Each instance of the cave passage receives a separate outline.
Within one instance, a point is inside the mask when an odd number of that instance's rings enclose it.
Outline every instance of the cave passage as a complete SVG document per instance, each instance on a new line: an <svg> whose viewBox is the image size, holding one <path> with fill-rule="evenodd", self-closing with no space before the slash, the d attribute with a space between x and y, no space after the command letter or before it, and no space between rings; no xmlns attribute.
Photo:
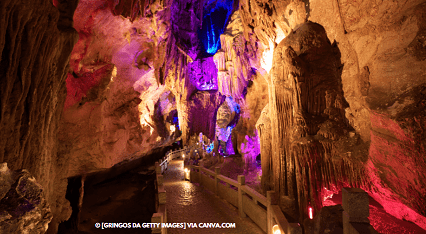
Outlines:
<svg viewBox="0 0 426 234"><path fill-rule="evenodd" d="M305 234L341 233L343 226L385 233L426 234L426 2L417 0L396 1L250 0L0 0L0 183L0 233L114 233L118 230L96 230L95 223L149 222L166 199L171 222L237 222L236 233L255 233L257 229L241 217L257 210L263 215L252 219L264 231L265 207L273 208L281 218ZM160 177L156 163L164 169L169 150L182 153L181 158L170 162L170 168ZM184 180L185 170L200 173L189 182ZM227 205L210 191L227 200ZM151 230L126 230L137 233ZM164 179L164 186L156 184ZM201 230L214 233L219 230Z"/></svg>

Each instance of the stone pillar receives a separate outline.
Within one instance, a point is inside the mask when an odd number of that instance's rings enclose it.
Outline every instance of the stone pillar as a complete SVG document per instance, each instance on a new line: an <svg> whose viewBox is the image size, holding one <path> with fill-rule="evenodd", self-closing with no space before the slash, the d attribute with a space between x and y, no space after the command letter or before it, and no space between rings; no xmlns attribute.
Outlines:
<svg viewBox="0 0 426 234"><path fill-rule="evenodd" d="M238 175L238 204L239 214L242 218L246 217L246 214L244 213L243 206L243 198L244 192L242 190L242 186L246 185L245 184L245 176L243 175Z"/></svg>
<svg viewBox="0 0 426 234"><path fill-rule="evenodd" d="M218 189L218 184L219 182L218 177L220 174L220 167L215 167L215 194L217 195L219 194Z"/></svg>
<svg viewBox="0 0 426 234"><path fill-rule="evenodd" d="M272 205L277 205L277 199L275 199L275 191L267 191L267 232L268 234L272 233L272 228L274 224L273 221L273 216Z"/></svg>
<svg viewBox="0 0 426 234"><path fill-rule="evenodd" d="M156 174L161 174L162 170L161 169L160 163L159 162L155 162L155 168ZM161 160L160 161L161 163Z"/></svg>
<svg viewBox="0 0 426 234"><path fill-rule="evenodd" d="M357 234L361 233L369 234L378 233L374 229L370 224L368 217L369 217L369 197L367 193L363 190L359 188L342 188L342 205L344 210L343 213L343 234Z"/></svg>
<svg viewBox="0 0 426 234"><path fill-rule="evenodd" d="M359 188L342 188L342 204L344 211L344 215L343 217L344 221L350 222L365 223L369 223L369 198L367 193L363 190Z"/></svg>

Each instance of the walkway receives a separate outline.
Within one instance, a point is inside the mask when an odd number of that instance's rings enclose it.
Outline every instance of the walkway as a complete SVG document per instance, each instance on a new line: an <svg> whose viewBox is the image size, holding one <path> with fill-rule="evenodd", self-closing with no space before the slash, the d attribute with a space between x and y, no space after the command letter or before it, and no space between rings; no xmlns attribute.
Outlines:
<svg viewBox="0 0 426 234"><path fill-rule="evenodd" d="M263 234L264 232L248 218L243 218L239 217L237 209L211 192L195 184L183 180L183 160L174 160L170 162L167 170L164 174L164 185L166 190L167 200L167 222L172 223L180 223L184 222L189 223L217 223L235 223L236 228L228 229L215 229L187 228L186 230L180 229L173 229L171 228L167 230L168 234L183 233L187 234L191 233L202 234L206 233L247 234Z"/></svg>

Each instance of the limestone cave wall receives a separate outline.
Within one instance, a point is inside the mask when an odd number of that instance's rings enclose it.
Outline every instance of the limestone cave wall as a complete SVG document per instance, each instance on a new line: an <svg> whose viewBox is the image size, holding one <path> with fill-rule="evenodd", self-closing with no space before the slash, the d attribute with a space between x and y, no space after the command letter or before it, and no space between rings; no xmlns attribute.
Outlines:
<svg viewBox="0 0 426 234"><path fill-rule="evenodd" d="M32 174L41 186L48 205L53 215L53 224L68 219L70 214L69 203L65 198L66 186L66 178L64 174L68 166L67 157L58 156L58 140L57 136L66 93L65 81L71 52L78 36L72 25L72 17L78 1L58 1L57 9L51 2L42 0L26 1L0 1L0 83L1 110L0 117L1 126L0 161L5 162L11 170L27 169Z"/></svg>
<svg viewBox="0 0 426 234"><path fill-rule="evenodd" d="M399 218L408 219L425 228L425 188L424 172L425 168L424 135L424 85L425 81L424 36L425 1L390 2L386 1L256 1L240 1L240 9L246 35L255 34L264 45L271 43L275 49L273 66L269 84L269 113L272 124L272 142L262 137L261 148L272 145L274 150L271 156L274 189L280 192L282 208L293 202L292 196L301 196L301 191L310 198L302 204L310 203L319 209L322 187L333 189L329 185L359 186L364 188L385 207L386 211ZM311 44L303 44L303 35L308 20L324 28L323 39L318 41L313 35L306 38L314 45L319 47L310 53ZM324 75L315 66L331 59L336 61ZM320 88L324 84L316 78L312 81L308 78L314 72L333 82L324 89ZM311 115L328 116L329 120L322 123L310 120ZM312 139L300 142L305 134L309 138L319 134L327 141ZM328 38L327 49L319 49L324 37ZM259 120L258 125L264 133L265 120ZM339 55L332 58L325 55L333 50ZM305 82L319 82L313 90ZM280 44L277 38L283 32L286 37ZM341 120L337 126L332 123L336 118ZM308 211L299 205L303 213ZM297 186L297 195L292 189ZM288 158L289 152L295 159ZM316 55L318 60L313 65ZM336 87L339 82L342 88Z"/></svg>

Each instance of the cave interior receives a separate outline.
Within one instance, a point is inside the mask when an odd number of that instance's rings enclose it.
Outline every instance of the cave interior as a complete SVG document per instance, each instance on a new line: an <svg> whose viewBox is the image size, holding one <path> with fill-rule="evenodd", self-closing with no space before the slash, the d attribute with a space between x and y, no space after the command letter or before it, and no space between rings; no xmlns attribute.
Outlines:
<svg viewBox="0 0 426 234"><path fill-rule="evenodd" d="M212 168L222 164L222 174L235 179L238 174L252 175L251 187L263 195L268 191L274 191L281 209L288 219L303 226L304 233L310 233L309 219L332 217L327 221L318 221L320 226L311 233L339 233L335 224L339 218L332 212L341 209L342 188L359 188L368 193L370 208L369 224L380 233L426 233L426 0L389 1L367 0L104 0L1 0L0 6L0 233L65 233L70 230L79 230L84 203L91 200L99 187L99 200L106 202L112 197L102 197L103 185L117 179L117 188L130 193L136 188L132 181L154 194L153 177L150 173L136 176L130 173L138 168L150 168L169 151L186 148L191 156L202 159ZM148 217L156 211L147 194L139 208ZM231 165L239 165L233 170L229 169Z"/></svg>

